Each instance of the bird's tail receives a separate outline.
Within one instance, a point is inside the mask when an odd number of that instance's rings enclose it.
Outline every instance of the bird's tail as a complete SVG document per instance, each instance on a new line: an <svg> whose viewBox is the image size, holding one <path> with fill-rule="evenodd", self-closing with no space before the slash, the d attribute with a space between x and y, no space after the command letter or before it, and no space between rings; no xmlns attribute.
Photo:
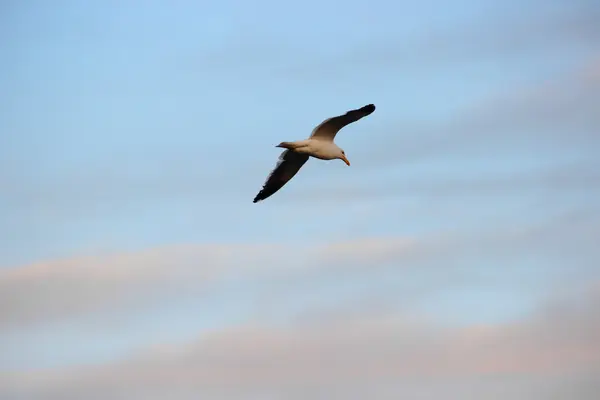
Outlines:
<svg viewBox="0 0 600 400"><path fill-rule="evenodd" d="M296 147L295 143L291 142L282 142L275 147L277 147L281 148L292 149L292 150Z"/></svg>

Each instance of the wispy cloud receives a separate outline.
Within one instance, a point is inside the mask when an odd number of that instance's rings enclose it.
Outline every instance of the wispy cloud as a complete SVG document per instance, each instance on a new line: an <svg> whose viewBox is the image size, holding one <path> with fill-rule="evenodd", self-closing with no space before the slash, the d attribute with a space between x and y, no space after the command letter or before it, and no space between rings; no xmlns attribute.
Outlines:
<svg viewBox="0 0 600 400"><path fill-rule="evenodd" d="M363 179L348 183L342 180L337 186L308 184L307 188L294 194L293 198L286 199L285 203L294 204L317 201L326 204L360 203L367 200L390 199L405 196L415 196L422 199L475 198L500 198L519 197L525 194L545 194L548 202L557 202L574 194L584 194L590 198L600 191L600 175L594 163L581 163L577 165L568 165L558 168L547 168L541 171L499 172L473 177L462 177L443 172L433 173L426 180L422 174L417 178L406 173L380 182L375 182Z"/></svg>
<svg viewBox="0 0 600 400"><path fill-rule="evenodd" d="M1 298L0 319L4 327L50 322L62 318L110 309L122 308L132 304L151 302L155 296L166 296L174 291L191 290L201 291L204 286L226 272L234 260L240 260L238 253L243 255L252 264L257 252L261 252L260 246L237 246L201 245L197 246L177 246L170 248L107 256L86 257L37 263L25 266L4 269L0 273Z"/></svg>
<svg viewBox="0 0 600 400"><path fill-rule="evenodd" d="M594 49L600 35L600 30L597 23L600 13L598 7L590 2L572 2L569 7L532 7L520 8L518 13L498 9L494 19L471 19L461 24L434 26L430 25L409 35L402 37L380 37L378 41L370 41L367 46L354 46L342 55L334 54L316 63L300 63L286 71L310 84L317 78L327 77L330 82L340 78L345 73L351 73L359 68L393 69L400 73L418 77L455 65L490 60L517 61L520 57L533 58L545 52L577 46L577 48Z"/></svg>
<svg viewBox="0 0 600 400"><path fill-rule="evenodd" d="M349 71L365 68L399 68L404 72L416 73L445 68L450 64L502 57L508 58L570 46L574 44L589 48L594 46L600 36L597 21L600 11L593 2L575 1L568 4L539 7L532 4L518 8L518 12L488 4L488 12L494 12L494 18L472 18L465 21L458 20L451 24L431 24L429 13L415 12L412 17L422 21L422 26L409 29L402 35L391 36L385 32L374 29L368 36L374 40L362 40L353 36L351 28L345 27L347 39L321 52L315 52L316 39L311 37L309 41L283 41L280 36L269 34L271 27L262 27L258 30L239 30L228 37L228 42L221 48L202 56L200 60L203 66L213 66L220 69L227 68L238 73L274 73L278 76L301 80L308 84L327 85ZM402 24L408 16L396 17L396 23ZM318 33L324 28L315 21ZM321 40L331 39L330 35L322 35ZM385 4L381 4L379 11L387 8ZM320 21L323 16L312 16Z"/></svg>
<svg viewBox="0 0 600 400"><path fill-rule="evenodd" d="M25 374L3 374L0 389L6 395L40 398L52 395L65 399L78 398L99 398L108 395L118 400L134 394L150 398L184 399L206 395L226 399L292 396L305 389L318 398L329 398L334 392L347 398L362 398L360 391L366 388L387 388L388 396L406 396L419 387L427 400L452 393L459 399L470 387L473 391L466 398L504 398L495 392L500 381L505 387L505 392L522 393L512 398L527 399L545 399L553 391L558 399L568 399L571 390L578 390L578 399L592 399L598 386L584 377L600 372L600 348L597 338L600 334L600 321L593 307L600 299L597 281L566 297L556 296L548 303L523 319L509 324L460 328L448 328L431 321L394 315L381 316L357 315L335 320L281 326L253 324L213 332L189 344L164 346L148 350L131 359L114 364L62 370L32 372ZM580 381L574 386L570 373L578 371ZM538 384L537 378L546 378L545 385Z"/></svg>
<svg viewBox="0 0 600 400"><path fill-rule="evenodd" d="M200 296L212 286L226 279L267 274L289 273L308 268L336 268L346 262L349 255L355 262L364 263L368 260L398 257L412 250L411 242L403 238L375 239L366 238L349 243L319 244L315 246L305 243L293 248L288 244L228 244L175 246L136 252L84 257L37 263L0 270L0 322L4 329L50 322L97 312L149 307L157 302L176 296L191 294ZM289 254L296 254L296 258L290 259Z"/></svg>
<svg viewBox="0 0 600 400"><path fill-rule="evenodd" d="M145 310L170 299L198 297L219 289L221 283L236 281L256 282L263 281L264 300L273 299L276 295L284 298L301 277L331 277L372 276L375 270L382 273L392 265L414 278L413 287L405 290L438 290L441 280L433 278L432 273L460 285L462 270L471 268L470 260L475 260L483 254L494 257L495 262L516 260L524 255L543 254L542 260L548 260L545 285L554 280L569 279L561 273L563 263L574 262L571 277L588 276L596 256L592 239L599 234L599 221L593 212L567 214L560 218L540 224L496 225L492 228L432 233L414 237L383 236L359 237L341 241L314 240L294 243L182 245L135 252L92 256L43 262L0 270L0 323L6 331L73 319L90 314ZM536 276L521 270L521 283L533 283ZM414 276L420 270L433 279ZM273 309L274 304L264 304L264 310ZM509 274L502 279L512 280L514 275Z"/></svg>
<svg viewBox="0 0 600 400"><path fill-rule="evenodd" d="M487 99L467 107L451 118L432 122L389 121L377 127L381 140L391 140L394 145L381 148L371 155L372 162L399 163L444 155L483 155L496 156L506 153L507 145L511 154L519 154L520 146L528 150L532 140L541 151L562 146L566 148L584 146L582 150L600 147L600 143L594 129L600 124L596 105L600 99L599 95L600 81L596 72L598 68L598 58L594 57L561 76L517 88L511 88L503 93L494 92Z"/></svg>

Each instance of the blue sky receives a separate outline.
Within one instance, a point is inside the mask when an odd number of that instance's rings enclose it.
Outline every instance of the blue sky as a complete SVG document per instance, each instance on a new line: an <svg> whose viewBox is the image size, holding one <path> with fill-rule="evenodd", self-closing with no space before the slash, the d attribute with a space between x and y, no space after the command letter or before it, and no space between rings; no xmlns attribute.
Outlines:
<svg viewBox="0 0 600 400"><path fill-rule="evenodd" d="M3 398L41 398L49 392L71 399L99 388L129 399L153 373L122 382L123 370L147 356L160 366L168 359L175 371L189 368L190 359L155 350L191 351L197 386L163 381L155 398L184 399L199 393L225 399L289 396L298 384L318 398L340 388L350 398L375 385L393 398L433 386L428 399L470 387L487 394L501 386L529 395L521 398L547 398L546 364L525 365L524 379L482 381L477 373L502 358L474 345L453 361L464 366L465 375L453 382L445 370L434 371L438 384L385 385L389 364L403 378L401 358L371 359L411 340L402 327L441 333L434 343L450 343L487 325L495 334L479 339L502 343L504 354L520 354L524 342L540 353L533 333L559 325L565 310L595 301L598 292L600 254L593 239L600 234L599 90L600 86L600 7L593 1L440 1L398 2L261 2L115 1L6 2L0 6L0 240L0 393ZM345 128L336 138L353 165L312 159L286 187L259 205L251 202L278 158L278 142L304 138L324 119L370 103L378 106L374 114ZM271 377L274 387L263 387L270 370L237 381L238 364L266 365L280 355L265 337L282 344L291 341L312 355L324 347L357 366L372 363L381 374L343 385L346 375L332 371L317 382L295 370L303 355L291 353ZM560 376L575 374L579 398L592 394L589 378L600 361L597 339L588 343L591 361L575 355ZM367 338L394 335L371 354L355 350L362 345L346 338L357 322ZM203 356L212 341L223 342L213 355L223 362L223 381L205 371ZM88 372L90 381L50 384L48 377L72 375L73 369ZM583 313L572 331L600 329L599 318ZM415 360L437 359L424 343L415 345ZM565 346L564 337L549 335L553 348ZM560 378L551 387L570 398ZM508 360L497 372L516 372ZM254 343L261 354L242 351ZM227 384L242 388L238 393L225 390Z"/></svg>

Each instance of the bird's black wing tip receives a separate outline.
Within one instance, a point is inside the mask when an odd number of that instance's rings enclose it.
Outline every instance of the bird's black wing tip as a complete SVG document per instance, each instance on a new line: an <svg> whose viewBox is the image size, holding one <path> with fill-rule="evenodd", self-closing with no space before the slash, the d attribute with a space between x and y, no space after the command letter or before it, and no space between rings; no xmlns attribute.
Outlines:
<svg viewBox="0 0 600 400"><path fill-rule="evenodd" d="M376 109L375 105L371 103L372 104L365 105L363 108L363 110L369 113L372 113Z"/></svg>
<svg viewBox="0 0 600 400"><path fill-rule="evenodd" d="M264 195L263 191L261 191L254 197L253 202L253 203L257 203L265 199L266 197Z"/></svg>

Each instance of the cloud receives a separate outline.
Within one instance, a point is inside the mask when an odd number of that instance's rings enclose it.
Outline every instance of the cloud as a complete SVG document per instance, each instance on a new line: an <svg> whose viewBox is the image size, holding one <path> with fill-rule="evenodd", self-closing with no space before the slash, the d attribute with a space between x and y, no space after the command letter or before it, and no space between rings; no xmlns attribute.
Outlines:
<svg viewBox="0 0 600 400"><path fill-rule="evenodd" d="M462 278L461 268L468 268L473 260L492 257L498 262L505 260L512 262L525 254L538 254L546 261L546 279L569 279L559 274L565 261L573 266L568 276L581 278L598 256L592 239L598 235L599 221L592 210L581 210L541 224L497 224L484 229L427 233L416 237L382 236L365 236L336 241L305 241L301 243L229 244L181 245L108 255L99 255L42 262L16 267L3 268L0 272L0 324L5 331L105 313L147 310L170 299L199 298L219 290L228 282L243 282L257 284L265 304L263 310L277 308L278 302L272 302L278 296L282 305L298 287L308 290L309 283L331 278L338 282L355 277L365 282L367 293L372 288L373 270L385 275L397 270L412 278L412 284L404 289L413 297L419 291L424 293ZM535 277L522 270L520 283L525 284ZM505 270L504 280L514 276ZM387 288L397 293L398 286Z"/></svg>
<svg viewBox="0 0 600 400"><path fill-rule="evenodd" d="M263 298L252 298L256 308L241 325L203 331L194 343L159 343L122 362L0 374L0 398L166 398L177 400L207 396L219 399L327 397L362 398L377 391L382 398L417 397L435 399L452 392L456 398L507 398L546 399L553 392L557 399L566 399L577 390L578 398L593 398L594 374L598 372L598 323L593 306L600 298L599 285L580 286L598 280L595 238L600 234L597 215L579 212L537 225L495 225L485 231L451 232L415 237L365 237L329 243L304 243L299 249L283 244L222 244L175 246L151 250L33 264L4 270L0 276L0 324L4 333L14 328L34 328L61 320L87 316L95 319L103 310L131 316L177 296L202 298L204 292L228 280L264 281L258 289ZM443 289L490 288L497 285L512 293L522 289L534 297L552 290L557 291L546 305L533 314L507 324L448 326L442 314L427 312L417 300L434 299ZM343 286L350 285L357 277L366 287L349 290L350 297L338 295ZM328 292L337 291L333 301L319 297L323 285ZM271 312L285 314L286 318L268 318ZM303 302L302 296L309 294L317 300Z"/></svg>
<svg viewBox="0 0 600 400"><path fill-rule="evenodd" d="M446 69L452 65L499 58L506 62L515 59L526 57L534 58L545 52L568 49L575 46L586 49L595 49L600 33L597 22L600 15L600 10L593 4L585 2L573 2L567 7L545 7L539 6L519 7L519 13L512 13L505 10L489 10L478 18L450 26L425 24L423 28L410 35L405 35L398 38L382 37L378 40L369 41L367 46L354 46L345 53L332 55L328 58L324 57L315 62L303 63L282 70L282 74L290 75L309 84L315 82L315 78L327 77L329 82L333 81L346 73L350 73L358 67L372 68L380 73L382 69L392 68L406 74L410 73L413 77L429 74L434 70ZM324 84L322 80L318 80L319 86Z"/></svg>
<svg viewBox="0 0 600 400"><path fill-rule="evenodd" d="M427 121L415 121L395 119L378 122L374 128L380 143L386 143L386 146L368 146L354 157L361 157L359 164L376 168L393 165L410 165L417 161L445 160L443 157L458 158L463 162L471 162L480 166L483 159L497 161L507 157L514 159L518 157L540 157L558 151L562 154L579 153L578 159L583 160L600 146L599 137L596 133L596 128L600 123L596 105L600 100L600 81L598 71L598 56L588 59L563 75L518 87L511 87L502 93L495 92L479 102L469 105L449 118Z"/></svg>
<svg viewBox="0 0 600 400"><path fill-rule="evenodd" d="M267 273L275 276L279 273L287 274L313 268L337 268L349 254L361 260L373 259L386 254L393 248L394 252L390 256L400 256L402 252L411 252L410 242L403 238L375 239L366 238L352 242L350 251L349 243L302 245L293 248L284 244L229 244L181 245L135 252L83 257L37 263L0 270L0 324L4 329L42 323L104 311L146 307L174 296L201 295L225 280L247 276L254 277ZM291 261L290 254L297 254Z"/></svg>
<svg viewBox="0 0 600 400"><path fill-rule="evenodd" d="M20 267L6 268L0 272L0 319L4 327L52 320L75 315L80 315L108 308L116 309L130 305L151 302L155 295L164 297L180 290L202 293L208 283L214 281L238 260L238 254L244 254L248 263L256 262L257 253L269 251L257 246L239 246L199 245L195 246L177 246L162 249L102 256L93 256L37 263Z"/></svg>
<svg viewBox="0 0 600 400"><path fill-rule="evenodd" d="M520 197L528 193L544 193L554 199L561 199L574 193L586 193L590 195L600 191L600 174L592 163L578 163L578 165L567 165L535 171L528 171L489 173L467 178L456 176L449 172L430 173L426 178L422 173L416 177L414 175L400 176L381 182L360 178L350 183L342 180L333 191L329 185L309 184L307 188L297 193L291 198L285 200L286 203L295 204L316 201L320 203L331 202L337 204L359 202L367 200L393 198L403 196L418 196L422 198L438 199L478 197L491 198Z"/></svg>
<svg viewBox="0 0 600 400"><path fill-rule="evenodd" d="M351 315L333 320L287 325L249 324L212 332L189 344L165 346L151 349L118 363L71 369L2 374L0 389L4 394L34 398L57 396L64 399L109 397L117 399L133 397L183 399L208 396L221 399L281 398L311 393L313 398L329 398L335 394L351 399L364 397L364 391L384 391L386 398L408 396L415 392L425 399L450 398L504 398L501 394L513 393L516 399L547 399L552 392L556 399L569 399L576 392L579 399L592 399L598 387L591 378L600 371L600 320L594 307L600 300L600 283L596 281L572 291L566 296L556 295L536 311L520 320L507 324L453 328L442 325L431 319L408 317L398 314L376 315Z"/></svg>
<svg viewBox="0 0 600 400"><path fill-rule="evenodd" d="M532 4L518 7L516 12L507 7L482 6L478 11L479 15L463 21L458 15L453 24L443 20L432 22L429 8L417 6L410 7L410 11L392 18L387 14L388 4L365 9L362 15L373 14L381 23L368 25L368 33L356 37L357 32L363 31L369 17L358 18L350 25L341 24L335 32L328 30L327 13L341 13L337 6L325 3L322 15L310 15L316 28L316 37L310 35L301 41L275 30L275 26L250 27L250 21L237 21L236 26L243 27L227 38L223 46L196 58L192 65L231 71L230 78L237 79L247 74L254 76L263 73L286 79L299 80L308 85L316 84L322 87L359 68L364 77L364 68L372 68L380 72L386 68L400 69L404 73L417 74L434 69L443 69L454 63L468 63L478 60L502 57L535 56L546 50L571 48L574 44L592 49L600 36L597 20L600 11L592 2L574 1L567 4L540 5ZM389 30L381 27L404 23L408 28ZM355 19L356 15L348 14L342 20ZM421 23L413 27L416 20ZM325 45L327 50L319 49Z"/></svg>

